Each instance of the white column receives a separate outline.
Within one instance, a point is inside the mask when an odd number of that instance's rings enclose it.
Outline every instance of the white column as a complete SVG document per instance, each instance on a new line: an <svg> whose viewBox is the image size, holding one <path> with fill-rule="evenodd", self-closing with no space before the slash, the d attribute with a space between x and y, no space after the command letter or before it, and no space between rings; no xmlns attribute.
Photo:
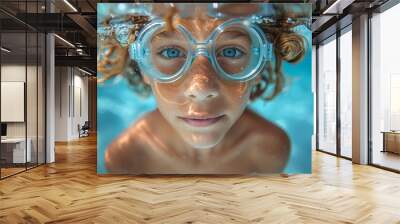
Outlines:
<svg viewBox="0 0 400 224"><path fill-rule="evenodd" d="M54 142L55 130L55 45L54 34L50 33L46 35L46 163L50 163L55 162L55 146ZM46 1L47 12L54 12L54 6L50 1Z"/></svg>
<svg viewBox="0 0 400 224"><path fill-rule="evenodd" d="M352 69L353 76L352 83L352 93L353 97L352 102L352 159L354 163L361 164L368 164L368 81L368 38L368 15L363 15L353 20L352 29L352 53L353 51L352 60L353 64Z"/></svg>
<svg viewBox="0 0 400 224"><path fill-rule="evenodd" d="M46 141L47 145L46 152L46 163L51 163L55 161L55 148L54 144L55 126L55 68L55 57L54 50L55 46L54 39L54 34L47 34L46 39L47 50L46 54L47 66L47 73L46 82L47 86L46 99L47 103L46 114L47 115L46 119L47 123L46 128Z"/></svg>

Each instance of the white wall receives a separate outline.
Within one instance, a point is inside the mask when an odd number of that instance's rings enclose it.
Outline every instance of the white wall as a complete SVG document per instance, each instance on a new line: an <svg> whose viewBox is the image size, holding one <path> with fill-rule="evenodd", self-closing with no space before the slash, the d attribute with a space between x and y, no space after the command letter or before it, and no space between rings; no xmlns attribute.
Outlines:
<svg viewBox="0 0 400 224"><path fill-rule="evenodd" d="M88 78L84 76L84 73L80 72L78 69L70 67L56 67L55 98L55 126L56 130L55 135L55 141L70 141L79 137L78 128L78 124L83 125L88 119Z"/></svg>
<svg viewBox="0 0 400 224"><path fill-rule="evenodd" d="M68 115L69 117L68 110L69 106L68 102L69 98L68 93L69 83L70 83L68 74L69 68L65 67L56 67L55 70L55 141L68 141Z"/></svg>
<svg viewBox="0 0 400 224"><path fill-rule="evenodd" d="M1 66L1 81L8 82L26 82L25 77L27 70L28 76L28 81L30 86L36 86L36 80L32 80L31 74L36 74L36 66L29 66L25 67L25 65L13 64L6 64ZM32 108L27 109L29 113L27 113L27 119L29 123L28 126L28 138L30 133L34 132L29 130L32 128L36 131L36 120L37 118L36 113L32 113L33 110L36 111L36 88L27 88L27 106L30 106ZM7 122L7 137L25 137L25 122ZM8 108L1 108L1 110L5 110ZM34 124L31 123L34 122Z"/></svg>
<svg viewBox="0 0 400 224"><path fill-rule="evenodd" d="M1 81L4 82L25 82L26 69L25 64L23 65L13 64L10 64L6 65L2 65L1 68ZM25 137L25 126L24 122L10 122L12 123L7 122L7 135L10 137ZM28 72L32 70L33 68L32 66L28 66ZM1 110L7 110L7 108L1 108ZM6 96L2 96L2 98L4 97Z"/></svg>
<svg viewBox="0 0 400 224"><path fill-rule="evenodd" d="M78 127L77 129L78 124L83 125L85 121L88 121L88 78L86 77L80 76L84 73L82 73L77 70L76 70L75 69L74 81L73 86L74 84L74 90L73 94L76 94L73 96L74 100L74 106L72 116L73 114L71 135L75 138L77 138L79 134L78 131ZM76 76L77 71L80 72Z"/></svg>
<svg viewBox="0 0 400 224"><path fill-rule="evenodd" d="M25 118L24 117L25 87L25 82L7 82L1 81L1 106L2 110L1 111L1 122L24 122Z"/></svg>

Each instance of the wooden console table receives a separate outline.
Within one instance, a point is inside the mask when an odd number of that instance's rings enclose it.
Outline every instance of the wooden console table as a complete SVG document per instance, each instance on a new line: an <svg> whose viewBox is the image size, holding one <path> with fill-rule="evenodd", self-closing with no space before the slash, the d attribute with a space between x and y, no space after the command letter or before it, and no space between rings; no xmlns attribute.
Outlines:
<svg viewBox="0 0 400 224"><path fill-rule="evenodd" d="M400 131L385 131L380 133L383 133L383 151L381 152L390 152L398 154L400 154Z"/></svg>

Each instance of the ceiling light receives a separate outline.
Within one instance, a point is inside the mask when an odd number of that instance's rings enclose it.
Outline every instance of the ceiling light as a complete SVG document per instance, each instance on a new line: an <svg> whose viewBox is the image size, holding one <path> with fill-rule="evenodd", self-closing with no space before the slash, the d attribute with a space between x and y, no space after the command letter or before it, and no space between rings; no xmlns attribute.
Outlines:
<svg viewBox="0 0 400 224"><path fill-rule="evenodd" d="M78 71L79 70L84 73L91 76L92 74L89 72L82 69L78 67Z"/></svg>
<svg viewBox="0 0 400 224"><path fill-rule="evenodd" d="M326 14L331 13L331 10L335 8L340 1L341 0L337 0L325 10L324 11L322 14Z"/></svg>
<svg viewBox="0 0 400 224"><path fill-rule="evenodd" d="M78 10L69 2L67 1L69 0L63 0L65 4L67 4L73 11L78 12Z"/></svg>
<svg viewBox="0 0 400 224"><path fill-rule="evenodd" d="M71 47L75 48L75 45L74 45L65 39L60 36L56 34L53 35Z"/></svg>
<svg viewBox="0 0 400 224"><path fill-rule="evenodd" d="M356 0L337 0L332 4L322 13L323 15L332 14L342 14L344 9L346 8L354 2Z"/></svg>
<svg viewBox="0 0 400 224"><path fill-rule="evenodd" d="M2 47L0 48L2 52L3 51L7 53L10 53L12 51L6 48Z"/></svg>

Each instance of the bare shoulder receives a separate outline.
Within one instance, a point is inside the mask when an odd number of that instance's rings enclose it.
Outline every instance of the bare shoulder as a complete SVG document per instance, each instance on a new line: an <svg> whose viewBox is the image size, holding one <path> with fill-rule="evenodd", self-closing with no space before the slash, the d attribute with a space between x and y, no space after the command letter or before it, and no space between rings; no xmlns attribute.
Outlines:
<svg viewBox="0 0 400 224"><path fill-rule="evenodd" d="M105 154L105 163L107 170L111 173L127 173L132 174L145 169L145 165L143 161L145 161L148 156L147 150L148 146L145 140L147 139L145 135L149 132L149 122L152 122L154 114L154 112L150 112L138 120L132 125L128 128L111 143L107 148Z"/></svg>
<svg viewBox="0 0 400 224"><path fill-rule="evenodd" d="M247 109L246 113L247 119L252 128L248 128L251 133L249 136L249 141L251 141L253 147L249 151L249 155L251 160L257 165L257 169L261 172L266 172L271 173L282 172L286 165L289 158L290 152L290 140L288 136L284 130L273 123L263 118L259 115Z"/></svg>

